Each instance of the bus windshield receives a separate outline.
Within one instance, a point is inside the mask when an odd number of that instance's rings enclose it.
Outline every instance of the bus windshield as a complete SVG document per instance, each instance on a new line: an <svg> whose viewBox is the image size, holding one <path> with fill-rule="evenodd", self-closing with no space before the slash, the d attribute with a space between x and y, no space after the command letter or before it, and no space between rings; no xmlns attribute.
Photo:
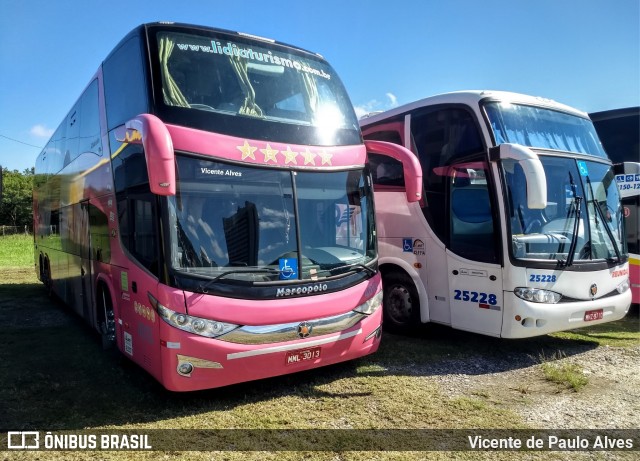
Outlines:
<svg viewBox="0 0 640 461"><path fill-rule="evenodd" d="M577 263L582 261L601 260L614 260L619 263L627 253L624 232L623 211L612 167L608 164L571 158L540 155L547 181L547 207L541 210L527 209L526 183L522 169L517 163L504 165L503 170L510 215L510 227L513 256L518 259L543 259Z"/></svg>
<svg viewBox="0 0 640 461"><path fill-rule="evenodd" d="M484 105L494 136L496 145L504 143L513 143L535 148L548 149L590 155L602 158L608 158L600 142L592 122L588 119L550 109L502 102L489 102Z"/></svg>
<svg viewBox="0 0 640 461"><path fill-rule="evenodd" d="M299 172L251 167L179 156L177 160L179 178L176 196L169 198L169 215L171 234L171 266L180 273L198 276L208 281L208 285L231 280L252 282L316 280L357 270L370 270L364 265L374 261L376 254L372 192L367 175L363 169L325 172Z"/></svg>
<svg viewBox="0 0 640 461"><path fill-rule="evenodd" d="M156 98L163 103L158 107L163 119L186 126L255 139L265 139L276 131L283 142L321 145L356 144L360 143L357 119L343 85L329 64L316 55L280 45L243 36L202 30L199 34L160 30L155 34L156 52L152 51L158 81ZM307 135L307 140L299 138Z"/></svg>

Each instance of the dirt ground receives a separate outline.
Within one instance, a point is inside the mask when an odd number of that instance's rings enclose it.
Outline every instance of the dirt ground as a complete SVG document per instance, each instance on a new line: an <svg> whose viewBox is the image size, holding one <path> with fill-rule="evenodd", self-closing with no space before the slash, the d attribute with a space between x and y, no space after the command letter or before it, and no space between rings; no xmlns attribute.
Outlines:
<svg viewBox="0 0 640 461"><path fill-rule="evenodd" d="M459 363L451 374L433 376L447 396L454 397L468 395L510 408L519 414L530 427L542 429L598 429L603 428L640 429L640 345L631 348L611 347L606 346L588 350L556 361L559 366L566 362L577 364L588 380L588 384L578 391L554 383L546 379L540 365L535 365L492 373L464 373L473 369L495 366L493 362L483 363L483 359L474 357L471 363Z"/></svg>

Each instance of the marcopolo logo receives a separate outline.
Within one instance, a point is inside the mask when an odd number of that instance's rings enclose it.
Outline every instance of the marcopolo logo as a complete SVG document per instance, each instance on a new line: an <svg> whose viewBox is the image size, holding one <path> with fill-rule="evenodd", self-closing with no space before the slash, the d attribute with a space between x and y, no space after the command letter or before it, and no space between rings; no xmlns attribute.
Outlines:
<svg viewBox="0 0 640 461"><path fill-rule="evenodd" d="M314 284L312 285L307 285L299 287L289 288L278 288L276 293L276 297L286 297L291 296L304 295L323 292L328 290L328 284Z"/></svg>

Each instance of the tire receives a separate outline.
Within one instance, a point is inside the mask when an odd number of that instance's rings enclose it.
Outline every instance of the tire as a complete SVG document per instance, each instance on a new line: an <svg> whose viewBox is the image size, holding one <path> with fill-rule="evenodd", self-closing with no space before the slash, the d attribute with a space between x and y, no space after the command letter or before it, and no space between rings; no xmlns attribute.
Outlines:
<svg viewBox="0 0 640 461"><path fill-rule="evenodd" d="M98 325L103 349L108 350L114 348L116 340L115 315L114 316L113 306L108 289L102 284L97 291L96 305L97 311Z"/></svg>
<svg viewBox="0 0 640 461"><path fill-rule="evenodd" d="M407 333L414 332L420 327L420 303L417 291L410 277L403 273L394 272L383 275L383 304L384 326L387 331L398 333Z"/></svg>
<svg viewBox="0 0 640 461"><path fill-rule="evenodd" d="M50 262L48 258L45 258L43 263L42 276L42 281L46 291L48 297L52 298L54 294L53 291L53 283L51 275Z"/></svg>

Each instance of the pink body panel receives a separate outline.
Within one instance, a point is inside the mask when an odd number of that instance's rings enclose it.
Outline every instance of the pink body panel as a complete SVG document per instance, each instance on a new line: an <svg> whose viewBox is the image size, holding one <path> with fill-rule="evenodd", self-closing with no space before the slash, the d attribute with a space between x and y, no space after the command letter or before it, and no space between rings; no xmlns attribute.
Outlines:
<svg viewBox="0 0 640 461"><path fill-rule="evenodd" d="M135 301L136 295L131 294L131 300L124 302L135 314L118 316L118 338L121 349L170 390L185 391L210 388L290 373L349 360L375 352L379 345L382 308L344 331L285 342L247 345L233 343L191 334L168 325L155 312L151 314L148 301ZM160 303L177 312L185 312L185 301L189 314L244 325L257 326L309 321L347 313L382 290L381 278L379 274L363 283L338 292L293 298L270 300L252 300L232 299L185 292L159 284L155 290ZM178 355L219 363L223 368L196 367L189 378L177 373ZM286 352L312 347L320 347L321 357L299 363L285 364ZM131 353L127 352L126 342L122 339L125 334L131 335ZM133 279L141 275L129 270L129 276ZM141 297L147 291L138 290Z"/></svg>
<svg viewBox="0 0 640 461"><path fill-rule="evenodd" d="M303 321L328 317L341 314L349 311L368 300L382 289L380 276L378 275L367 281L353 287L337 292L315 295L266 300L251 300L223 298L195 293L185 293L187 310L190 315L205 318L214 318L220 321L245 325L264 325ZM298 285L303 287L321 284L323 282L309 281L309 283ZM171 305L166 307L175 310Z"/></svg>
<svg viewBox="0 0 640 461"><path fill-rule="evenodd" d="M629 263L629 281L631 285L632 297L632 303L636 304L640 304L640 260L637 255L631 255Z"/></svg>
<svg viewBox="0 0 640 461"><path fill-rule="evenodd" d="M173 125L167 125L175 149L190 152L236 161L240 161L263 166L268 165L316 169L362 165L366 163L366 153L364 145L330 147L305 146L237 138Z"/></svg>

